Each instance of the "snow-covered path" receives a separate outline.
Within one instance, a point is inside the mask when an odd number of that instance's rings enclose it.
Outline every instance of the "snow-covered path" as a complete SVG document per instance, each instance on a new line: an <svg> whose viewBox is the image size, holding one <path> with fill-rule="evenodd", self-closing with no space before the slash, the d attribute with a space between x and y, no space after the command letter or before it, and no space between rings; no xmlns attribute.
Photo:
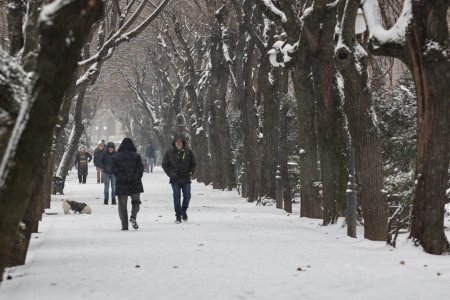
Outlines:
<svg viewBox="0 0 450 300"><path fill-rule="evenodd" d="M239 197L236 192L215 191L201 184L193 183L189 223L175 224L169 183L161 169L157 168L153 174L145 174L141 210L138 216L139 230L122 232L116 206L103 206L102 185L94 183L94 170L90 169L87 185L79 185L72 176L66 187L66 195L54 197L51 211L58 214L44 215L39 232L33 236L26 265L8 270L0 289L0 300L105 299L300 299L447 299L450 294L450 256L434 256L426 254L402 240L398 249L393 249L380 242L371 242L361 238L352 239L345 236L345 230L338 226L320 227L318 220L300 219L297 214L289 215L272 207L256 207ZM63 215L61 198L89 203L93 209L93 215Z"/></svg>

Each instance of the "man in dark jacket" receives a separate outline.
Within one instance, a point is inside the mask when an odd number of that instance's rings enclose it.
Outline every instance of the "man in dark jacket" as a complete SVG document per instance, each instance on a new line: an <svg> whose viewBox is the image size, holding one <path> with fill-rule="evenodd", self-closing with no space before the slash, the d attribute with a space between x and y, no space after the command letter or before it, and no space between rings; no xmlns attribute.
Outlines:
<svg viewBox="0 0 450 300"><path fill-rule="evenodd" d="M104 178L104 204L107 205L109 196L109 188L111 184L111 195L112 205L117 205L116 198L116 177L113 171L112 161L112 157L116 154L115 148L115 144L112 142L108 142L106 149L100 158L99 163L102 169Z"/></svg>
<svg viewBox="0 0 450 300"><path fill-rule="evenodd" d="M183 135L180 134L175 136L173 143L172 142L173 147L166 152L162 164L162 166L165 172L170 178L170 184L172 185L176 220L177 224L181 223L182 218L184 222L188 220L187 211L191 196L191 176L194 174L196 166L196 161L193 153L190 149L186 147L186 141ZM181 197L181 190L183 194L183 201L180 205Z"/></svg>
<svg viewBox="0 0 450 300"><path fill-rule="evenodd" d="M119 215L122 225L122 230L128 230L128 221L127 200L128 196L131 196L132 211L129 221L134 229L138 229L138 225L136 221L137 214L140 208L140 195L143 191L143 187L141 179L143 175L143 165L141 157L137 152L136 148L130 138L124 138L119 147L117 154L112 159L113 171L116 177L116 192L118 196L119 206L118 204Z"/></svg>
<svg viewBox="0 0 450 300"><path fill-rule="evenodd" d="M100 141L98 144L98 145L94 152L94 158L93 160L95 168L96 166L97 176L97 183L103 183L104 181L103 176L103 172L100 163L100 159L104 151L104 149L105 145Z"/></svg>

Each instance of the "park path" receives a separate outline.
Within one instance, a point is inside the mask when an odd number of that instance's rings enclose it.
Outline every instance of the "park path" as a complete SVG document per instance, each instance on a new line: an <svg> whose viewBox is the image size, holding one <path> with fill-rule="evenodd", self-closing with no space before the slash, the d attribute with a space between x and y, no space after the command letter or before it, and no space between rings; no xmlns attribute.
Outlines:
<svg viewBox="0 0 450 300"><path fill-rule="evenodd" d="M218 191L202 184L193 183L189 223L174 224L171 189L166 176L160 168L156 168L154 173L144 174L143 180L145 192L141 196L142 204L138 217L139 229L122 232L116 206L103 205L103 186L95 183L94 169L90 169L87 185L80 185L72 172L66 186L66 194L52 198L52 208L44 215L39 232L33 236L26 265L9 269L5 275L11 277L0 286L0 300L107 299L111 300L140 299L302 299L446 299L450 293L450 256L429 256L405 242L400 241L399 249L393 249L380 242L348 238L341 226L320 227L318 220L300 219L296 213L288 214L271 206L265 207L246 202L236 192ZM93 209L93 215L64 215L62 211L62 198L89 203Z"/></svg>

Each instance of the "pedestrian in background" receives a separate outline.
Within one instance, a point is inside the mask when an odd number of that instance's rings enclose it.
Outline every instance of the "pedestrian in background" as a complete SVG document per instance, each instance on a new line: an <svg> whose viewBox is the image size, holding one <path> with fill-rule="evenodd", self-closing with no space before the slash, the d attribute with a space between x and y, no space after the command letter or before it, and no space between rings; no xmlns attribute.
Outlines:
<svg viewBox="0 0 450 300"><path fill-rule="evenodd" d="M183 135L179 134L175 136L172 145L173 147L166 152L162 163L163 169L170 179L170 184L172 185L174 206L176 219L177 224L181 223L182 219L185 223L188 219L187 210L188 209L191 197L191 176L194 174L196 166L196 161L193 153L190 149L186 147L186 141ZM181 191L183 194L183 201L181 204Z"/></svg>
<svg viewBox="0 0 450 300"><path fill-rule="evenodd" d="M102 155L99 162L103 172L104 180L104 204L107 205L109 201L109 191L111 186L111 197L112 205L117 205L116 198L116 177L113 171L112 160L113 157L116 153L115 148L115 144L112 142L108 142L106 149Z"/></svg>

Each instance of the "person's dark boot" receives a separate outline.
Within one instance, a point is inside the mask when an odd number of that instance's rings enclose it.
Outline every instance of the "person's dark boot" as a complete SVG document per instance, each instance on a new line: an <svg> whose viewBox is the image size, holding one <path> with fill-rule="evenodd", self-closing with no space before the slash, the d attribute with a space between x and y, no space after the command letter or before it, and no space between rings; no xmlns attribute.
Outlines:
<svg viewBox="0 0 450 300"><path fill-rule="evenodd" d="M138 229L139 227L136 221L133 217L129 217L131 218L129 220L132 225L132 226L134 229Z"/></svg>
<svg viewBox="0 0 450 300"><path fill-rule="evenodd" d="M116 205L117 203L115 198L113 198L112 201L112 205Z"/></svg>
<svg viewBox="0 0 450 300"><path fill-rule="evenodd" d="M186 212L182 214L182 218L183 222L187 222L188 220L188 216Z"/></svg>
<svg viewBox="0 0 450 300"><path fill-rule="evenodd" d="M176 217L175 223L178 224L182 223L181 222L181 217Z"/></svg>
<svg viewBox="0 0 450 300"><path fill-rule="evenodd" d="M105 205L108 205L108 199L105 199L104 202Z"/></svg>

